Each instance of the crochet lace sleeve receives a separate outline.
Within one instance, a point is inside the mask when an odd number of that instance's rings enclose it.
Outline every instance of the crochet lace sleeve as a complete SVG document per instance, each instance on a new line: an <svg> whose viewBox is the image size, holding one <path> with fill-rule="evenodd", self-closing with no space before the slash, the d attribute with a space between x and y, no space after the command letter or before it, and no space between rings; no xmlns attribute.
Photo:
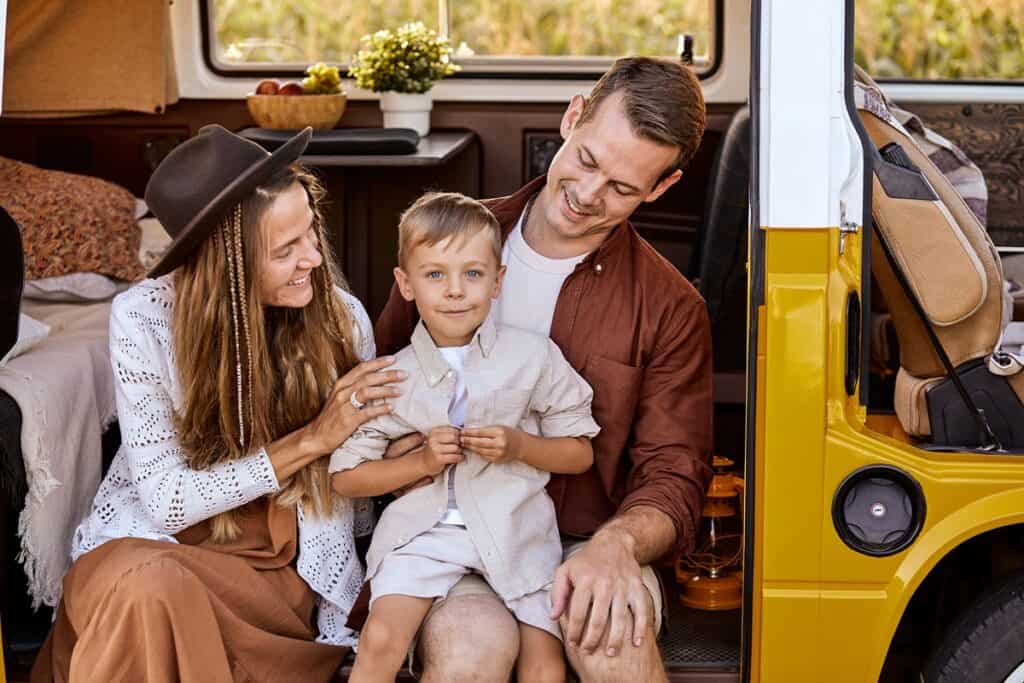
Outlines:
<svg viewBox="0 0 1024 683"><path fill-rule="evenodd" d="M354 327L352 334L356 353L362 362L376 358L376 349L373 325L361 301L354 295L338 286L336 290L341 300L348 308ZM369 498L353 498L355 535L361 537L371 534L376 522L373 501Z"/></svg>
<svg viewBox="0 0 1024 683"><path fill-rule="evenodd" d="M131 477L147 515L162 533L173 534L204 520L278 490L279 485L268 456L263 449L240 459L223 462L204 470L194 470L186 464L173 421L174 410L168 388L173 356L170 351L170 334L167 310L150 310L155 302L122 296L115 300L111 310L110 337L111 362L115 376L117 410L125 453Z"/></svg>
<svg viewBox="0 0 1024 683"><path fill-rule="evenodd" d="M354 339L357 353L362 361L370 360L376 357L376 348L372 323L362 303L358 298L338 287L338 294L348 307L355 326L354 333Z"/></svg>

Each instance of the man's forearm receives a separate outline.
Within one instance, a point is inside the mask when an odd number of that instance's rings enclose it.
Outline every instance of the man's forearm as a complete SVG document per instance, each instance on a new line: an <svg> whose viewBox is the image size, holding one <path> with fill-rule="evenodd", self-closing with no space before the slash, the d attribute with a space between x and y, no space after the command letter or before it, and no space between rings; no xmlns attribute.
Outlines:
<svg viewBox="0 0 1024 683"><path fill-rule="evenodd" d="M648 506L636 506L616 515L601 527L593 536L593 541L611 541L624 544L640 565L646 565L664 556L678 544L677 531L671 517L658 509Z"/></svg>

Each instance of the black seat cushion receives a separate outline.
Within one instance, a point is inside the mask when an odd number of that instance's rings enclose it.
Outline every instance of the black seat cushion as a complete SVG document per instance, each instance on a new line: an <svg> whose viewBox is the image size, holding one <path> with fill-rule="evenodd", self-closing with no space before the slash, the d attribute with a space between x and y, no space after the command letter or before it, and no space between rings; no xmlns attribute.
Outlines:
<svg viewBox="0 0 1024 683"><path fill-rule="evenodd" d="M315 130L305 152L309 155L390 155L411 154L416 152L420 138L414 130L402 128L354 128L348 129ZM255 141L269 151L272 151L295 135L297 131L259 128L248 128L239 132L240 136Z"/></svg>
<svg viewBox="0 0 1024 683"><path fill-rule="evenodd" d="M0 357L4 356L16 344L19 328L19 318L24 276L24 260L20 227L7 212L0 206ZM21 413L13 399L4 392L0 392L0 495L18 511L27 492L27 482L20 449Z"/></svg>
<svg viewBox="0 0 1024 683"><path fill-rule="evenodd" d="M696 269L698 287L707 304L714 342L714 367L719 372L742 371L745 366L746 320L746 288L747 234L749 222L749 191L751 156L751 130L749 110L745 105L736 112L724 137L712 169L703 231L698 249L699 259Z"/></svg>

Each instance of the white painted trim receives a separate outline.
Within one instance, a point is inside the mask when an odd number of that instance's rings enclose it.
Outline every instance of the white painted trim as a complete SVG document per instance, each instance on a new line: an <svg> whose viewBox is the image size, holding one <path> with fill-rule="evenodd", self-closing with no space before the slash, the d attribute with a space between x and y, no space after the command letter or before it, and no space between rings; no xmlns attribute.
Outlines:
<svg viewBox="0 0 1024 683"><path fill-rule="evenodd" d="M817 228L840 225L841 219L862 224L862 177L861 146L849 120L844 94L845 3L814 0L763 0L761 41L758 137L760 146L759 191L761 215L757 217L760 225L782 228Z"/></svg>
<svg viewBox="0 0 1024 683"><path fill-rule="evenodd" d="M885 83L881 84L886 94L899 103L1024 103L1024 79L1018 84L937 83L933 82L907 83Z"/></svg>
<svg viewBox="0 0 1024 683"><path fill-rule="evenodd" d="M178 0L171 5L172 35L180 97L194 99L230 99L241 98L253 91L259 79L222 77L209 71L202 58L199 0ZM594 80L564 81L476 79L449 79L436 85L432 91L434 101L475 102L567 102L575 95L588 93L594 84ZM749 4L743 0L725 0L722 62L714 75L702 83L706 100L710 102L742 102L746 100L749 80ZM355 88L351 80L345 79L342 84L351 100L377 100L378 94Z"/></svg>

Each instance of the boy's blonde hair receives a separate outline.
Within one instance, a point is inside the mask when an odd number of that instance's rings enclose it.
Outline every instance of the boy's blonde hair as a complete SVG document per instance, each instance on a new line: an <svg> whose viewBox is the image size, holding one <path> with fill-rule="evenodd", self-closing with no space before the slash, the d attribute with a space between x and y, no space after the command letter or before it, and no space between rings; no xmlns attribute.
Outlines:
<svg viewBox="0 0 1024 683"><path fill-rule="evenodd" d="M501 242L500 227L494 215L480 202L459 193L447 192L434 192L423 195L402 214L399 225L398 264L404 269L413 248L424 244L431 246L450 238L461 243L482 230L489 231L497 263L501 263Z"/></svg>

